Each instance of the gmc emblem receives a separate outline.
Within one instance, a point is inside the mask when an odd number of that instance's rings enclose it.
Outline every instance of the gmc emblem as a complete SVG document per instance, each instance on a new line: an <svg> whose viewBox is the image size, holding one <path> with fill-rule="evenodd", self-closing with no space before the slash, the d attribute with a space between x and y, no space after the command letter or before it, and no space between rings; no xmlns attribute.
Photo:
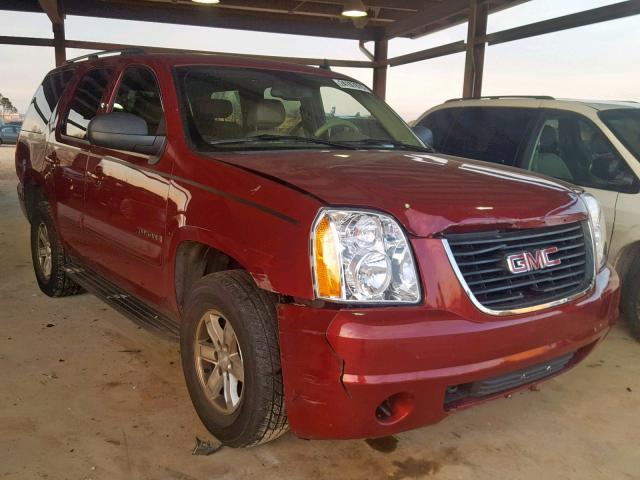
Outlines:
<svg viewBox="0 0 640 480"><path fill-rule="evenodd" d="M514 274L524 273L552 267L561 264L561 260L557 259L553 260L548 257L552 254L558 252L558 247L550 247L543 249L537 250L533 252L527 251L510 255L506 257L507 266L510 272Z"/></svg>

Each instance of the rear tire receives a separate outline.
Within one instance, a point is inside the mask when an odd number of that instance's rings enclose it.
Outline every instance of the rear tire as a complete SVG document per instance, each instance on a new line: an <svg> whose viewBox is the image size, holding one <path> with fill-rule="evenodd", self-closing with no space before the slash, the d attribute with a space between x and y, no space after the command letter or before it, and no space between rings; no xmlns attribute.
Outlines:
<svg viewBox="0 0 640 480"><path fill-rule="evenodd" d="M630 270L624 279L622 291L622 310L628 322L631 333L636 339L640 341L640 259L636 259Z"/></svg>
<svg viewBox="0 0 640 480"><path fill-rule="evenodd" d="M186 382L196 412L207 429L227 447L249 447L276 439L287 431L287 418L285 409L279 350L275 296L258 288L248 274L241 270L231 270L207 275L194 284L187 301L180 334L182 364Z"/></svg>
<svg viewBox="0 0 640 480"><path fill-rule="evenodd" d="M67 276L65 270L66 257L64 249L57 234L52 218L48 202L38 202L31 218L31 243L32 261L37 282L42 292L51 297L62 297L76 294L80 292L81 288Z"/></svg>

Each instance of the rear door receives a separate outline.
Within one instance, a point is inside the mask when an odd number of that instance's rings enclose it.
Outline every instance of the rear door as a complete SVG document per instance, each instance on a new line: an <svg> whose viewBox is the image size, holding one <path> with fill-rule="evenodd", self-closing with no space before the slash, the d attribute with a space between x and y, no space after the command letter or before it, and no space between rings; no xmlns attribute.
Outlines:
<svg viewBox="0 0 640 480"><path fill-rule="evenodd" d="M27 158L19 159L26 163L21 168L26 168L29 161L29 167L43 171L43 159L48 141L55 141L53 133L55 131L58 119L58 105L74 75L73 64L66 69L50 72L39 86L34 95L25 114L25 118L19 129L18 137L23 151L29 152Z"/></svg>
<svg viewBox="0 0 640 480"><path fill-rule="evenodd" d="M561 179L580 186L595 196L600 202L604 211L609 241L613 232L616 214L616 205L620 193L628 190L631 186L626 179L634 177L627 164L596 125L588 118L577 113L568 111L547 110L534 134L532 147L523 159L522 167L535 172Z"/></svg>
<svg viewBox="0 0 640 480"><path fill-rule="evenodd" d="M511 166L518 164L520 157L526 146L527 139L536 123L539 113L536 109L509 107L482 107L471 106L461 107L445 108L432 112L419 121L418 125L428 128L433 132L433 146L437 152L462 157L486 161Z"/></svg>
<svg viewBox="0 0 640 480"><path fill-rule="evenodd" d="M101 271L129 290L157 304L163 301L162 274L169 182L172 165L170 160L143 154L99 147L91 145L87 168L84 216L86 238L94 255L93 259ZM121 71L108 109L137 115L145 120L150 134L164 134L165 122L159 85L154 72L146 66L130 65Z"/></svg>

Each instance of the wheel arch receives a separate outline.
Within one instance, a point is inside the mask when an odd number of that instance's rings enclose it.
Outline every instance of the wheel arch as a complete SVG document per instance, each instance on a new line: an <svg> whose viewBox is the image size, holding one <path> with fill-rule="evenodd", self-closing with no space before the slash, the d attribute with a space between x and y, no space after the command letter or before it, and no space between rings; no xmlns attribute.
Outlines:
<svg viewBox="0 0 640 480"><path fill-rule="evenodd" d="M630 272L635 262L640 261L640 240L638 240L625 246L618 254L615 260L614 265L623 283Z"/></svg>
<svg viewBox="0 0 640 480"><path fill-rule="evenodd" d="M47 200L46 186L43 178L36 172L28 168L25 172L22 178L22 182L24 198L24 205L28 220L31 222L37 204L41 201Z"/></svg>
<svg viewBox="0 0 640 480"><path fill-rule="evenodd" d="M173 284L176 298L176 303L180 311L183 309L187 295L192 285L205 275L216 272L234 269L248 270L235 258L214 245L201 240L185 239L178 243L175 251Z"/></svg>
<svg viewBox="0 0 640 480"><path fill-rule="evenodd" d="M170 258L168 263L173 268L170 277L172 290L175 296L175 302L178 312L182 312L182 308L191 285L205 275L219 271L238 269L247 271L259 288L277 294L283 294L272 283L264 264L252 259L248 249L234 238L217 235L209 230L191 226L185 226L175 232L173 245L170 249Z"/></svg>

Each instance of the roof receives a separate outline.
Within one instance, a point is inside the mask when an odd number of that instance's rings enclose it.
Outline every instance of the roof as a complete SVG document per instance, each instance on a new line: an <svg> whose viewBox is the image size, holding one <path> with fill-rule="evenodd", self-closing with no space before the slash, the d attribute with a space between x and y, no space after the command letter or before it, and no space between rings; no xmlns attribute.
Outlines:
<svg viewBox="0 0 640 480"><path fill-rule="evenodd" d="M363 0L369 14L366 18L351 20L341 15L346 0L222 0L216 5L203 5L187 0L63 0L63 14L72 15L200 26L326 37L365 40L378 40L400 37L413 38L466 22L468 18L469 0ZM0 0L0 9L33 12L42 12L42 0ZM492 0L489 6L489 14L526 1L522 0Z"/></svg>
<svg viewBox="0 0 640 480"><path fill-rule="evenodd" d="M484 97L477 99L453 99L433 108L436 109L463 106L467 107L472 106L514 107L537 108L566 108L581 109L588 108L597 110L601 110L625 108L640 108L640 103L633 101L593 100L571 99L558 99L548 96L498 96Z"/></svg>
<svg viewBox="0 0 640 480"><path fill-rule="evenodd" d="M640 108L640 103L633 101L621 101L599 100L572 100L573 102L577 102L582 104L587 105L597 110L605 110L625 108Z"/></svg>

